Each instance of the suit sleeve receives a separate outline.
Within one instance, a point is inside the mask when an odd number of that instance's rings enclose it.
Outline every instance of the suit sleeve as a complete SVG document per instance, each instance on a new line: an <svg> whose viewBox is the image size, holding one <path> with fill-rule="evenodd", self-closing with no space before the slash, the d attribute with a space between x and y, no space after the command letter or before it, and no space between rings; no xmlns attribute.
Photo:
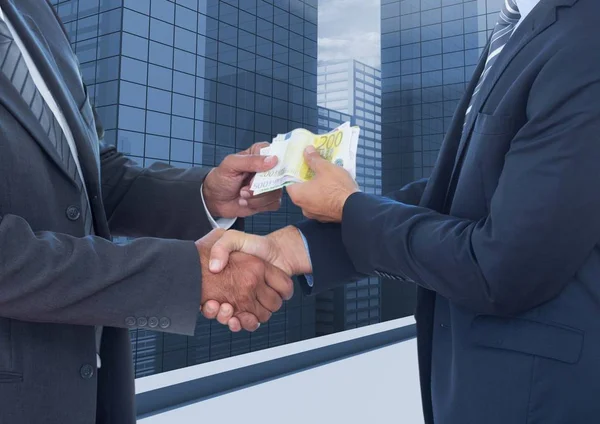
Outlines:
<svg viewBox="0 0 600 424"><path fill-rule="evenodd" d="M309 252L313 270L312 278L314 284L308 285L305 278L300 276L301 286L306 294L314 294L328 290L336 286L365 278L369 273L360 272L354 265L344 245L342 237L342 226L338 224L326 224L308 220L298 223L297 227L305 237ZM427 183L427 179L422 179L414 182L388 195L397 201L407 204L418 204Z"/></svg>
<svg viewBox="0 0 600 424"><path fill-rule="evenodd" d="M104 146L101 150L101 166L103 199L111 233L118 236L171 238L186 240L197 240L212 230L202 199L200 190L202 183L211 168L196 167L188 169L179 169L158 162L147 168L140 167L120 153L112 146Z"/></svg>
<svg viewBox="0 0 600 424"><path fill-rule="evenodd" d="M34 232L26 221L18 216L8 214L0 217L0 316L23 321L83 325L99 325L115 327L131 327L131 317L162 318L163 326L155 329L190 335L194 332L200 301L201 268L198 253L194 243L190 241L164 240L143 238L121 245L93 236L79 238L52 232Z"/></svg>
<svg viewBox="0 0 600 424"><path fill-rule="evenodd" d="M344 208L342 230L344 245L357 271L367 274L377 271L404 276L466 308L478 313L506 315L522 312L552 299L560 293L588 257L600 239L600 208L598 160L600 156L600 76L594 69L600 58L599 49L585 47L562 50L548 61L532 85L527 110L528 120L511 143L488 216L476 221L443 215L434 211L360 193L350 196Z"/></svg>

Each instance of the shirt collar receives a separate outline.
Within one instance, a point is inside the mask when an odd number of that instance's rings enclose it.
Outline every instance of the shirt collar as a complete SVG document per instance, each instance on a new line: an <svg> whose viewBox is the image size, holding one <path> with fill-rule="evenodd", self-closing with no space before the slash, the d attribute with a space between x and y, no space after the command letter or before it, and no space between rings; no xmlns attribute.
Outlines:
<svg viewBox="0 0 600 424"><path fill-rule="evenodd" d="M540 1L541 0L515 0L516 3L519 9L519 12L521 16L521 21L529 14Z"/></svg>

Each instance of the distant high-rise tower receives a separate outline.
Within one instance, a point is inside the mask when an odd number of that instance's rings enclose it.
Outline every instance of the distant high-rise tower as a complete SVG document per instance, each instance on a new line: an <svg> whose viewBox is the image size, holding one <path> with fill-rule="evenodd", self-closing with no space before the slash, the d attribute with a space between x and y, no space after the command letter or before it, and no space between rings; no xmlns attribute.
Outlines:
<svg viewBox="0 0 600 424"><path fill-rule="evenodd" d="M357 155L357 181L364 192L381 195L381 74L379 70L354 60L319 63L318 71L319 132L325 132L331 130L344 122L348 121L361 127L361 135ZM321 335L380 322L381 291L379 278L371 277L329 291L317 296L317 335Z"/></svg>
<svg viewBox="0 0 600 424"><path fill-rule="evenodd" d="M142 165L163 161L182 167L217 165L225 156L298 127L317 131L317 0L52 0L64 23L80 62L86 85L106 131L105 141L115 146ZM142 376L313 337L315 333L315 299L302 297L298 288L297 295L256 332L232 334L227 328L199 317L195 337L189 337L153 332L150 328L132 331L136 376ZM247 231L264 234L303 219L300 210L286 200L280 211L247 219L244 226Z"/></svg>
<svg viewBox="0 0 600 424"><path fill-rule="evenodd" d="M469 0L381 0L381 45L383 100L382 108L383 144L383 193L396 190L413 181L428 176L433 168L446 131L460 99L464 92L500 11L502 0L473 1ZM382 308L384 320L390 319L414 313L415 290L413 285L383 280Z"/></svg>

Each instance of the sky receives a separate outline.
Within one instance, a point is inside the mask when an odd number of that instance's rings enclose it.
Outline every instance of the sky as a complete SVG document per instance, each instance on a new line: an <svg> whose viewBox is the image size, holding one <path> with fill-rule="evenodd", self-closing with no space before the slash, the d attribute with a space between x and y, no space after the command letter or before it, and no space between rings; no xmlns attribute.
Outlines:
<svg viewBox="0 0 600 424"><path fill-rule="evenodd" d="M380 67L380 0L319 0L318 5L319 22L318 27L319 34L318 43L318 60L323 61L341 59L355 59L371 66Z"/></svg>

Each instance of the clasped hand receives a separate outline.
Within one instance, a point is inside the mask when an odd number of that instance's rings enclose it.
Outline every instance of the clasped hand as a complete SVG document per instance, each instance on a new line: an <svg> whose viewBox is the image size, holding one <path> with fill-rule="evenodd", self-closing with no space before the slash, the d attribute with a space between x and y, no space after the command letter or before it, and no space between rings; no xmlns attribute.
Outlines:
<svg viewBox="0 0 600 424"><path fill-rule="evenodd" d="M221 276L229 271L236 256L241 254L262 261L279 272L272 275L273 280L268 280L266 284L273 287L277 286L276 276L281 279L285 277L289 279L292 275L307 274L311 273L312 269L309 257L299 232L296 228L289 226L265 236L259 236L232 230L225 232L215 230L209 236L216 239L212 245L209 256L209 271L215 275ZM250 313L240 313L237 307L229 302L206 296L207 301L202 303L202 314L209 319L217 319L221 324L228 325L231 331L236 332L245 329L249 331L255 330L261 318Z"/></svg>
<svg viewBox="0 0 600 424"><path fill-rule="evenodd" d="M201 311L207 319L217 319L221 324L228 325L231 331L236 332L242 329L253 331L269 319L271 314L280 308L283 300L289 299L293 293L293 286L290 276L311 273L312 269L308 255L299 231L293 227L287 227L263 237L235 231L214 230L206 238L206 242L200 244L203 250L210 249L208 268L212 278L217 277L239 286L224 288L216 294L202 292ZM342 218L343 208L348 197L359 190L357 185L347 171L322 159L313 147L309 146L304 153L306 162L316 175L311 181L292 185L287 188L288 193L295 204L300 207L306 217L324 222L340 222ZM253 278L247 279L251 264L254 268ZM231 293L241 294L243 290L244 301ZM203 262L203 277L205 267Z"/></svg>

